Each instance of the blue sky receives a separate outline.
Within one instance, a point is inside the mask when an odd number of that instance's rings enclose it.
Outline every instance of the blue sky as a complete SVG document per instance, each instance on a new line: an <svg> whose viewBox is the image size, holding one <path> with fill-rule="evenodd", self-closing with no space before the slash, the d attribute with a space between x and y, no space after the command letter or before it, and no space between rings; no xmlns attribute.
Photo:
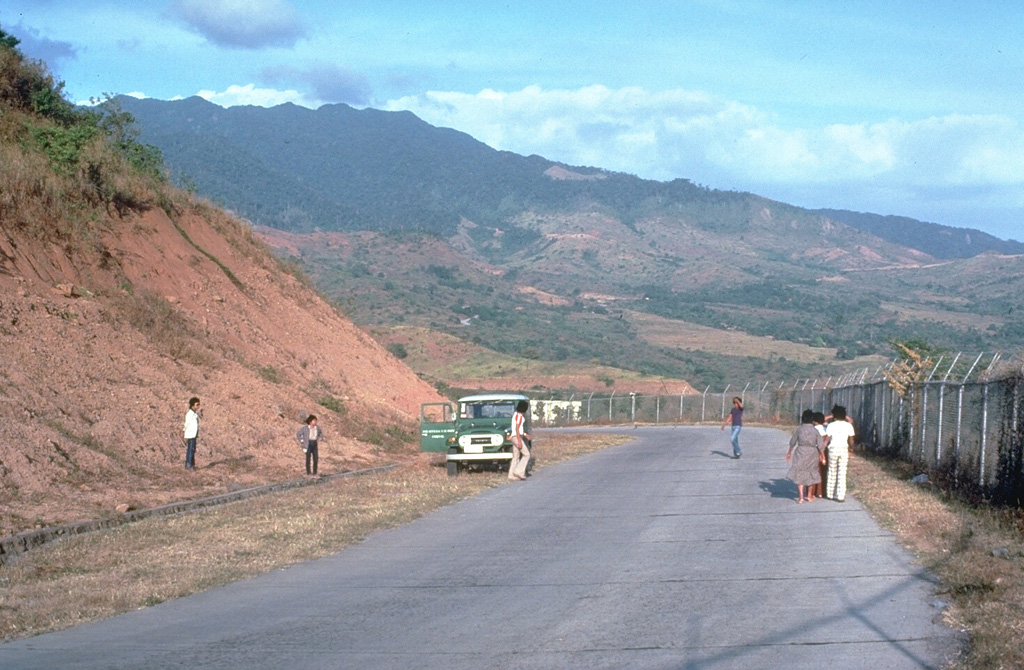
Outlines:
<svg viewBox="0 0 1024 670"><path fill-rule="evenodd" d="M220 105L297 103L314 108L328 103L411 111L431 124L459 129L496 148L665 180L679 177L717 189L748 191L798 205L894 214L982 230L1004 238L1024 239L1024 2L1010 1L823 1L696 0L689 2L526 1L522 2L254 0L2 0L0 27L19 38L22 52L46 61L73 101L114 93L170 100L198 94Z"/></svg>

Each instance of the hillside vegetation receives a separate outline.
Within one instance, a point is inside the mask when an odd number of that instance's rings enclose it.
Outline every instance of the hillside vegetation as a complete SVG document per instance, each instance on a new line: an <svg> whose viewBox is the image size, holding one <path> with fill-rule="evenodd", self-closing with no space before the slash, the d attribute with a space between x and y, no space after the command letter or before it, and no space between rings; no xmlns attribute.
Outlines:
<svg viewBox="0 0 1024 670"><path fill-rule="evenodd" d="M1016 350L1024 345L1024 330L1017 316L1024 305L1024 246L978 233L891 217L803 209L750 194L715 190L682 179L661 183L590 167L564 166L543 158L496 151L460 132L430 126L411 114L329 105L313 111L288 104L273 108L221 108L198 98L171 102L121 98L121 103L138 115L143 138L161 147L178 178L250 219L279 255L296 260L322 291L385 344L400 345L399 327L426 328L520 361L568 362L627 371L612 376L644 375L718 387L741 380L825 377L893 355L889 341L917 338L951 350ZM704 333L699 340L665 336L672 330ZM451 376L440 381L456 386L465 382ZM749 337L738 347L736 333Z"/></svg>
<svg viewBox="0 0 1024 670"><path fill-rule="evenodd" d="M1003 240L975 229L967 229L919 221L908 217L888 216L843 210L824 209L815 211L825 216L900 244L921 250L937 258L968 258L989 252L1014 255L1024 253L1024 244L1014 240Z"/></svg>
<svg viewBox="0 0 1024 670"><path fill-rule="evenodd" d="M304 471L293 435L308 412L318 414L326 434L320 471L333 472L401 459L415 451L415 424L419 402L439 399L437 393L281 264L240 220L168 184L158 149L139 143L129 116L111 104L84 111L68 103L44 64L24 59L15 39L0 30L0 358L0 426L0 535L43 524L87 518L298 476ZM182 421L190 395L202 398L204 411L195 473L183 470Z"/></svg>

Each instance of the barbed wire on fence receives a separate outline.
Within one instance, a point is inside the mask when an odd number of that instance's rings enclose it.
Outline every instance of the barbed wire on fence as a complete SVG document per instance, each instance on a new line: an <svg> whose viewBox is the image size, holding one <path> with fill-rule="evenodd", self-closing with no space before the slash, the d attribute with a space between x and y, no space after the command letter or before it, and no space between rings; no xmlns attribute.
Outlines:
<svg viewBox="0 0 1024 670"><path fill-rule="evenodd" d="M885 374L896 361L821 379L800 379L775 383L766 381L727 384L720 392L708 386L701 392L674 395L611 391L607 396L595 393L550 392L547 398L534 396L534 419L537 425L556 426L626 423L641 424L688 424L721 423L727 415L734 395L743 399L745 423L787 426L796 424L805 408L828 414L834 405L844 405L855 424L859 443L865 448L892 454L937 473L952 485L977 491L992 500L1020 505L1024 502L1024 438L1020 417L1024 412L1021 385L1024 374L1019 357L1007 357L1000 353L961 354L941 354L923 370L923 378L915 379L900 393Z"/></svg>

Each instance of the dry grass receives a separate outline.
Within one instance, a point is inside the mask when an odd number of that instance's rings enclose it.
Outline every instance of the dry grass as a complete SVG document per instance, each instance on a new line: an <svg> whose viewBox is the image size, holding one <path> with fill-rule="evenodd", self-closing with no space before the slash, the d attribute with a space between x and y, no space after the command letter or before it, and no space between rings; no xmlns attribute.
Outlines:
<svg viewBox="0 0 1024 670"><path fill-rule="evenodd" d="M936 489L911 483L908 479L916 473L906 464L871 458L851 458L853 492L883 526L893 531L904 545L916 554L922 564L940 579L939 597L950 603L946 616L948 624L967 633L971 643L953 668L957 670L992 670L1024 667L1024 558L1024 516L1020 511L970 505Z"/></svg>
<svg viewBox="0 0 1024 670"><path fill-rule="evenodd" d="M229 347L225 346L219 351L212 348L210 339L202 334L194 323L164 298L143 287L132 287L132 291L116 291L111 297L112 310L104 313L104 318L115 324L126 323L135 328L147 338L157 350L177 361L185 362L208 369L216 369L227 355Z"/></svg>
<svg viewBox="0 0 1024 670"><path fill-rule="evenodd" d="M702 351L727 355L765 357L769 353L802 363L830 363L835 361L836 348L814 347L804 344L749 334L738 330L723 330L680 320L670 319L640 312L626 311L627 319L637 328L640 338L656 346L683 351ZM879 357L859 357L854 363L858 365L876 364L886 361Z"/></svg>
<svg viewBox="0 0 1024 670"><path fill-rule="evenodd" d="M28 553L13 565L0 567L0 639L11 639L61 629L176 598L295 563L328 555L356 542L376 530L402 525L435 509L508 482L503 472L493 472L450 478L431 455L420 454L415 461L384 473L330 480L323 483L177 517L148 519L128 526L74 538ZM537 469L624 441L625 437L608 435L558 436L557 451L542 442Z"/></svg>
<svg viewBox="0 0 1024 670"><path fill-rule="evenodd" d="M964 329L975 329L979 331L985 331L992 327L998 328L1006 323L1005 319L988 315L981 315L958 310L958 311L945 310L940 307L924 308L915 308L902 304L883 302L880 307L896 316L897 320L902 323L914 321L933 322L940 323ZM938 299L948 303L955 301L948 297L942 297ZM955 307L962 307L958 303Z"/></svg>
<svg viewBox="0 0 1024 670"><path fill-rule="evenodd" d="M413 370L427 378L442 378L457 389L463 381L493 380L496 386L500 388L503 379L557 379L561 377L590 378L599 382L606 380L620 387L628 387L631 382L663 381L678 384L684 381L591 363L540 360L512 356L493 351L481 345L440 332L414 326L396 326L388 328L375 327L373 335L384 344L401 344L407 353L404 360Z"/></svg>

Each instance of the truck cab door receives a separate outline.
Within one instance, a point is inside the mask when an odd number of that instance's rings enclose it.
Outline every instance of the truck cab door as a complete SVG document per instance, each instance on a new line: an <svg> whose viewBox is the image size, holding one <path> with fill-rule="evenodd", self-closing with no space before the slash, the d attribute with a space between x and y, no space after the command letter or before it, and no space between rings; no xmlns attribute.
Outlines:
<svg viewBox="0 0 1024 670"><path fill-rule="evenodd" d="M420 442L421 450L427 452L446 452L448 447L448 438L455 435L454 408L451 403L425 403L421 405L420 426Z"/></svg>

